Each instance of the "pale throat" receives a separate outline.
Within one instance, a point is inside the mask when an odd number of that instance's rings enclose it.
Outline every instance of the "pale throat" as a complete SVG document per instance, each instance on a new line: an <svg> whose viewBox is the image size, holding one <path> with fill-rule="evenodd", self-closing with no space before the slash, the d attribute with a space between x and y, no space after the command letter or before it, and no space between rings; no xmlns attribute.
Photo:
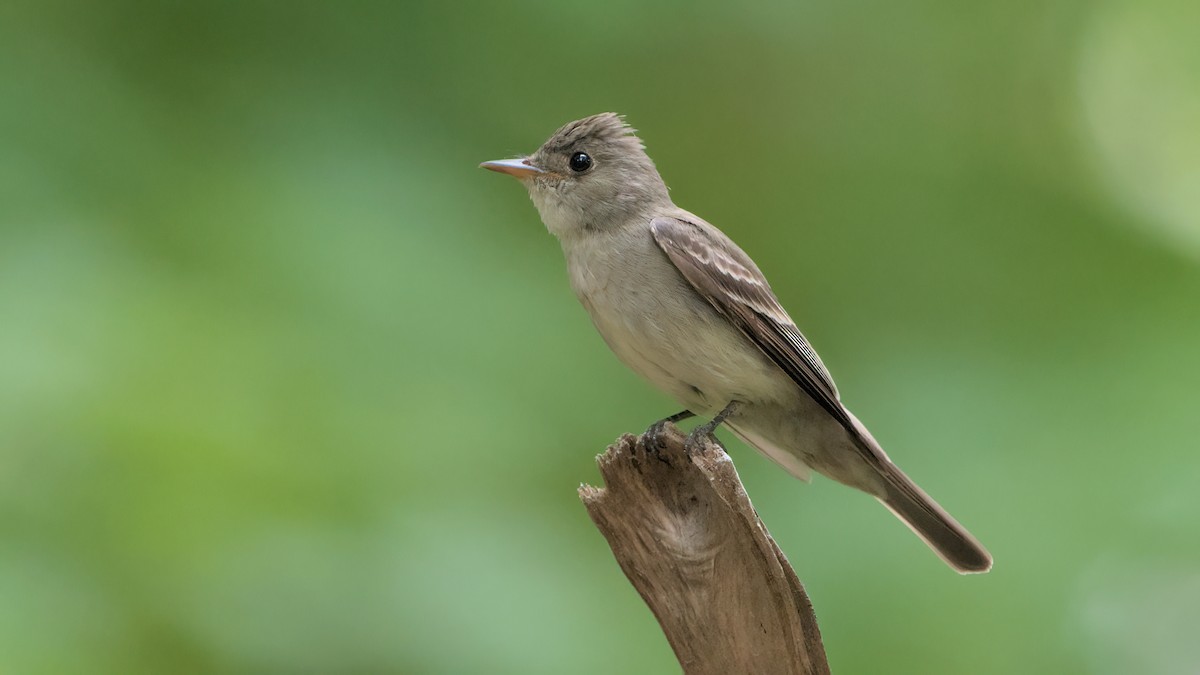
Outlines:
<svg viewBox="0 0 1200 675"><path fill-rule="evenodd" d="M552 189L531 187L530 196L546 228L557 237L562 238L581 228L584 215L581 209L570 200Z"/></svg>

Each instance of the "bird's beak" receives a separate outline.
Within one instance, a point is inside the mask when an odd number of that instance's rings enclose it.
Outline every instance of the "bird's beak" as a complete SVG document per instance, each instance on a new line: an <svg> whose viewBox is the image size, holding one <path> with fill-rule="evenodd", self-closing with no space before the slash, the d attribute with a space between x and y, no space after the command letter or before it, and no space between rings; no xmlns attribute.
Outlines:
<svg viewBox="0 0 1200 675"><path fill-rule="evenodd" d="M535 176L539 174L545 173L545 171L532 165L528 159L524 158L512 159L489 161L481 163L479 167L506 174L522 179Z"/></svg>

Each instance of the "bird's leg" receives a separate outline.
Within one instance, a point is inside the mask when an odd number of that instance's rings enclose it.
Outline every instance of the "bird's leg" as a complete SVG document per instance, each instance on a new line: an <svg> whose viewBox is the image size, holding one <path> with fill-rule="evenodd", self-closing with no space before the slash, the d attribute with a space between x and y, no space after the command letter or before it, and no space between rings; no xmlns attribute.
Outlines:
<svg viewBox="0 0 1200 675"><path fill-rule="evenodd" d="M644 434L649 445L656 448L662 446L661 437L665 430L667 424L672 424L695 416L694 413L688 410L684 410L658 421L651 425Z"/></svg>
<svg viewBox="0 0 1200 675"><path fill-rule="evenodd" d="M741 403L735 400L729 402L722 410L707 423L698 426L689 433L685 440L685 449L690 453L699 449L705 440L711 439L720 447L720 442L714 437L714 432L725 420L737 411Z"/></svg>

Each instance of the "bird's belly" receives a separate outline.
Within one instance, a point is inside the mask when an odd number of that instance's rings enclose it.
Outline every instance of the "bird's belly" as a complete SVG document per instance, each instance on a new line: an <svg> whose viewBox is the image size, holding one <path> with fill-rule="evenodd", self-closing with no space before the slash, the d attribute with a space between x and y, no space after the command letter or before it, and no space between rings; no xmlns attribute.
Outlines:
<svg viewBox="0 0 1200 675"><path fill-rule="evenodd" d="M610 293L581 294L580 299L588 310L597 329L618 358L636 373L692 411L702 415L715 413L731 401L779 400L780 396L792 395L793 384L756 346L689 288L672 289L666 293L660 287L653 297L643 296L641 301L616 306Z"/></svg>

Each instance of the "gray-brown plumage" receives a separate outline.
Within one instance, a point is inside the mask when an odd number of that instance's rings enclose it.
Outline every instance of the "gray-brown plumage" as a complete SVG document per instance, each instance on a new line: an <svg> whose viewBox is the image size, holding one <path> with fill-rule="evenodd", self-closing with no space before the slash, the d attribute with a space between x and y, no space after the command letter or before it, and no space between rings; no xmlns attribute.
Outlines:
<svg viewBox="0 0 1200 675"><path fill-rule="evenodd" d="M672 204L665 185L636 135L615 114L605 113L564 125L531 157L483 163L484 167L518 176L526 186L548 229L561 240L572 286L602 336L618 357L637 373L681 402L690 412L723 420L738 436L796 476L808 480L810 469L875 496L913 529L952 567L963 573L988 571L992 558L975 539L893 464L860 421L843 405L828 370L786 312L753 261L717 228ZM704 425L697 433L709 433L712 425Z"/></svg>

